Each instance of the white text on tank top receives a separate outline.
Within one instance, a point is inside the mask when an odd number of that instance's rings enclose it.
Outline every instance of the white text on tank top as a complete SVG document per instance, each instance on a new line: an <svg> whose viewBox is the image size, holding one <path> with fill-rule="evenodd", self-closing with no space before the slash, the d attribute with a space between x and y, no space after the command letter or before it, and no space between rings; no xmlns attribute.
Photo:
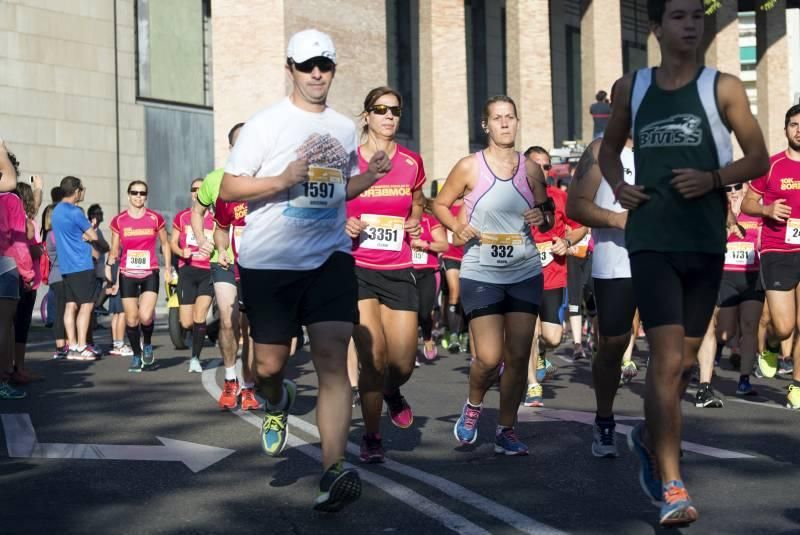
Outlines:
<svg viewBox="0 0 800 535"><path fill-rule="evenodd" d="M625 247L625 234L624 230L609 228L597 228L592 231L595 242L593 255L592 276L599 279L630 278L630 266L627 249ZM619 213L625 211L616 200L612 190L605 178L601 178L601 182L595 195L594 202L598 207ZM624 172L624 181L629 184L635 184L635 171L633 151L625 146L620 156Z"/></svg>

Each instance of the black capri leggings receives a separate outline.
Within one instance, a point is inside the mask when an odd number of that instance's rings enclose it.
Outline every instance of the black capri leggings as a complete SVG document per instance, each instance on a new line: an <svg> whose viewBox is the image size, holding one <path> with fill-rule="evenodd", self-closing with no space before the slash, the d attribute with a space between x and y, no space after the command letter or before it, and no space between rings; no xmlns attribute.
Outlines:
<svg viewBox="0 0 800 535"><path fill-rule="evenodd" d="M27 343L28 335L31 326L32 316L37 294L37 290L27 290L20 288L20 299L18 300L14 325L15 329L15 343Z"/></svg>
<svg viewBox="0 0 800 535"><path fill-rule="evenodd" d="M53 331L55 339L66 339L66 333L63 319L66 306L66 298L64 284L62 280L51 284L55 297L55 316L53 324Z"/></svg>
<svg viewBox="0 0 800 535"><path fill-rule="evenodd" d="M436 298L436 285L435 268L421 269L415 271L417 293L419 306L418 311L418 319L422 332L424 340L430 340L432 336L433 321L432 314Z"/></svg>

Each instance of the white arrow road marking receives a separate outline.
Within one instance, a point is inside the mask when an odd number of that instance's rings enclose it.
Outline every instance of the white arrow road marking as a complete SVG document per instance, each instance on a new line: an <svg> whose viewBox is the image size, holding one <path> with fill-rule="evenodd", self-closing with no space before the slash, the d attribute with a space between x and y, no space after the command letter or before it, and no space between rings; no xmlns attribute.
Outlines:
<svg viewBox="0 0 800 535"><path fill-rule="evenodd" d="M416 480L436 489L456 500L469 505L527 534L565 535L561 531L486 498L450 481L404 464L392 460L387 457L385 463L379 466ZM487 531L463 517L439 505L397 482L368 470L365 465L358 467L361 478L450 529L460 533L487 534ZM216 369L221 363L220 359L214 359L207 366L202 375L203 386L212 398L217 400L222 391L216 381ZM298 448L301 452L321 461L321 453L320 449L290 434L287 441L290 446ZM317 427L299 418L289 415L289 427L295 427L318 440L319 434ZM261 429L261 418L253 414L237 410L232 412L255 427ZM348 452L357 457L360 453L360 447L354 443L348 442L346 447ZM241 375L240 362L237 362L237 366Z"/></svg>
<svg viewBox="0 0 800 535"><path fill-rule="evenodd" d="M2 423L5 433L9 457L26 458L127 460L144 461L175 461L182 462L195 473L199 472L232 454L235 450L204 445L161 437L156 437L162 444L161 446L39 443L29 414L2 414Z"/></svg>
<svg viewBox="0 0 800 535"><path fill-rule="evenodd" d="M522 406L518 412L518 421L523 422L535 422L558 421L576 422L590 425L594 424L595 415L590 412L559 409L535 409ZM755 458L755 456L739 452L717 448L682 440L681 446L683 450L721 459L742 459ZM617 424L615 429L617 433L626 435L631 431L632 427L624 424ZM615 420L641 420L644 418L620 416L615 415Z"/></svg>

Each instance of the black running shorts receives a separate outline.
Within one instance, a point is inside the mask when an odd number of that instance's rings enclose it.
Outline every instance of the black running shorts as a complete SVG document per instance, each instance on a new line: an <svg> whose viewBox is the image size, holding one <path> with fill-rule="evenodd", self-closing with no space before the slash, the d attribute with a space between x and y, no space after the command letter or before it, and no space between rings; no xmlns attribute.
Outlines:
<svg viewBox="0 0 800 535"><path fill-rule="evenodd" d="M562 323L559 317L559 313L564 303L565 293L565 288L555 288L543 291L540 308L540 318L542 322L558 325Z"/></svg>
<svg viewBox="0 0 800 535"><path fill-rule="evenodd" d="M317 269L300 271L290 270L271 270L249 269L240 265L241 299L245 306L251 327L251 335L257 344L286 344L301 331L301 325L311 325L323 322L341 322L358 323L358 285L355 275L353 257L347 253L335 252Z"/></svg>
<svg viewBox="0 0 800 535"><path fill-rule="evenodd" d="M766 291L785 291L794 290L800 283L800 252L788 252L784 253L772 252L767 252L760 255L762 279L763 286Z"/></svg>
<svg viewBox="0 0 800 535"><path fill-rule="evenodd" d="M668 325L682 325L686 337L702 338L706 333L718 296L723 271L724 255L719 254L680 252L664 252L642 251L630 255L631 272L636 301L645 329Z"/></svg>
<svg viewBox="0 0 800 535"><path fill-rule="evenodd" d="M179 268L178 291L179 301L181 305L190 305L194 304L198 296L202 296L213 297L214 294L211 279L211 273L209 269L203 269L188 265Z"/></svg>
<svg viewBox="0 0 800 535"><path fill-rule="evenodd" d="M737 306L743 302L751 300L763 303L765 298L765 293L762 285L760 273L756 271L746 272L742 272L724 271L719 291L718 306L722 308Z"/></svg>
<svg viewBox="0 0 800 535"><path fill-rule="evenodd" d="M119 274L119 289L122 299L129 298L139 298L143 292L153 292L157 294L159 289L159 270L153 270L150 275L143 278L135 278L129 277L124 274Z"/></svg>
<svg viewBox="0 0 800 535"><path fill-rule="evenodd" d="M413 268L394 270L374 270L356 266L355 271L358 282L358 300L376 299L382 304L393 310L418 312L419 306L416 287L416 279Z"/></svg>
<svg viewBox="0 0 800 535"><path fill-rule="evenodd" d="M612 337L630 335L636 308L636 302L631 278L602 279L594 278L594 296L597 309L598 327L600 336Z"/></svg>
<svg viewBox="0 0 800 535"><path fill-rule="evenodd" d="M95 269L87 270L63 275L65 302L73 302L79 305L90 303L94 303L95 279Z"/></svg>

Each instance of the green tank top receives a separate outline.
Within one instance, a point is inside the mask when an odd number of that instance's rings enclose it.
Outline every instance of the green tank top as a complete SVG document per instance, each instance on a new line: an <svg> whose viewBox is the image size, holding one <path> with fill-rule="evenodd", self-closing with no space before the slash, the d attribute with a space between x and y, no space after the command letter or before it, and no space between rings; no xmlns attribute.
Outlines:
<svg viewBox="0 0 800 535"><path fill-rule="evenodd" d="M716 70L702 67L693 81L676 90L662 90L655 82L655 69L641 69L635 73L631 94L631 109L636 175L636 183L643 186L650 199L631 212L626 227L626 243L629 253L644 251L671 252L694 252L724 254L726 249L725 219L727 202L723 191L713 191L700 198L685 200L670 183L674 176L672 169L687 168L708 171L720 169L732 161L732 145L730 131L721 118L717 104L716 89L719 74Z"/></svg>

